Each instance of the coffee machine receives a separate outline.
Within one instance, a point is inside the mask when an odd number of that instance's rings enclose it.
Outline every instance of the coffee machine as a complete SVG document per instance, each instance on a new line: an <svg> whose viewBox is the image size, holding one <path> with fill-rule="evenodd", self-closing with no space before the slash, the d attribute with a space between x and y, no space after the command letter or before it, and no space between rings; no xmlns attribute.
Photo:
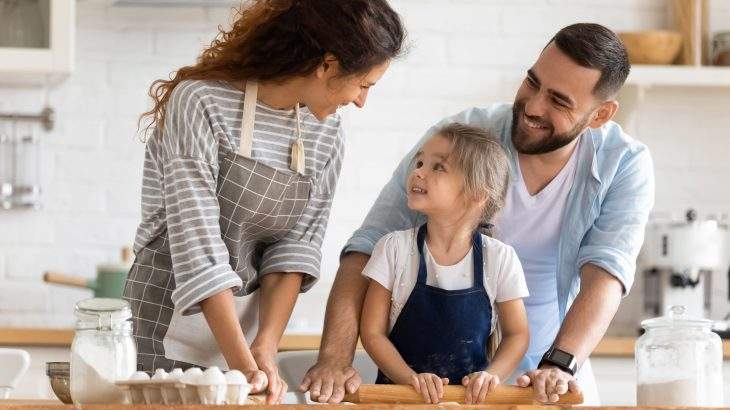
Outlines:
<svg viewBox="0 0 730 410"><path fill-rule="evenodd" d="M643 313L645 317L655 317L667 314L669 308L674 305L682 305L686 307L687 314L698 318L725 319L713 313L713 302L723 304L720 308L730 307L728 283L728 266L727 225L719 218L698 218L698 213L691 209L686 212L683 220L663 219L653 218L647 226L646 237L639 260L644 279L643 286L644 290ZM726 292L718 292L718 285L724 287Z"/></svg>

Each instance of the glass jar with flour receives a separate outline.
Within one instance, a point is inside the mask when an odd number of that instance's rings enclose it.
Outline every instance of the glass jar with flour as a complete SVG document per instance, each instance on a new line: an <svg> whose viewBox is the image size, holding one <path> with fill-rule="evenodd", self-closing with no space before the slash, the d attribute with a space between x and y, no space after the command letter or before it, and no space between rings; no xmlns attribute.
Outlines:
<svg viewBox="0 0 730 410"><path fill-rule="evenodd" d="M124 392L114 384L118 380L128 379L136 370L136 345L132 334L131 311L128 302L119 299L93 298L80 301L75 306L75 314L77 318L75 334L71 347L70 376L70 392L74 404L91 404L124 403Z"/></svg>
<svg viewBox="0 0 730 410"><path fill-rule="evenodd" d="M636 341L635 354L637 377L637 406L662 406L723 407L723 373L722 369L723 357L721 338L711 331L712 321L703 319L688 317L683 306L672 306L667 316L646 320L641 323L646 332Z"/></svg>

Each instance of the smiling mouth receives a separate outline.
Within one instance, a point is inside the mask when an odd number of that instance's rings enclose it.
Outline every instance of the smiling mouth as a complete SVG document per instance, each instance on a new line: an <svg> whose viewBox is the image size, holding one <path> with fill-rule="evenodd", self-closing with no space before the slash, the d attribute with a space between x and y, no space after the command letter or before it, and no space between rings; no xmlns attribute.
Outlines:
<svg viewBox="0 0 730 410"><path fill-rule="evenodd" d="M413 186L410 191L411 193L420 194L427 194L427 190L424 189L419 187Z"/></svg>
<svg viewBox="0 0 730 410"><path fill-rule="evenodd" d="M529 128L531 129L542 130L546 130L549 128L546 126L544 126L536 122L529 119L525 116L523 115L524 124Z"/></svg>

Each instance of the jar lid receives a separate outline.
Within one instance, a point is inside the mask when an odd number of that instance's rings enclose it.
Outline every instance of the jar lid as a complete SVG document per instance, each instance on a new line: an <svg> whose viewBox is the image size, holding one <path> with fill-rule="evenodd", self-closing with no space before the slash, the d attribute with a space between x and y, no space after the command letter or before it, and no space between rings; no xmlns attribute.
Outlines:
<svg viewBox="0 0 730 410"><path fill-rule="evenodd" d="M641 322L641 326L646 329L667 327L688 328L706 328L710 329L713 325L713 321L686 315L686 306L676 305L675 306L671 306L667 315L645 320Z"/></svg>
<svg viewBox="0 0 730 410"><path fill-rule="evenodd" d="M69 377L70 371L70 362L46 362L46 375L52 377L56 376L59 377Z"/></svg>
<svg viewBox="0 0 730 410"><path fill-rule="evenodd" d="M101 317L108 317L111 321L126 320L132 317L130 305L127 301L121 299L105 298L91 298L77 302L75 306L75 314L81 319L86 319L95 320Z"/></svg>

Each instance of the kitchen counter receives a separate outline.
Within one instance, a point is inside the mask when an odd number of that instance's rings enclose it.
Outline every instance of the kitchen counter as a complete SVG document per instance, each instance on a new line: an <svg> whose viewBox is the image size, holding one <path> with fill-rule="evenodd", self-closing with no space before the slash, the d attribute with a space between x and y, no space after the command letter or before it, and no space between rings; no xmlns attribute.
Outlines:
<svg viewBox="0 0 730 410"><path fill-rule="evenodd" d="M441 410L456 407L460 409L501 410L528 410L571 409L571 406L514 405L386 405L365 404L358 405L358 409L365 410ZM0 409L5 410L21 409L44 410L74 410L74 405L64 405L60 402L44 401L0 401ZM89 410L170 410L173 406L155 405L82 405L78 409ZM271 406L249 405L245 406L246 409L310 410L322 405L314 404L312 405L291 405ZM242 406L231 406L227 405L217 406L191 405L187 406L174 406L175 409L200 410L210 410L212 406L217 410L241 410ZM580 409L591 410L626 410L645 409L658 410L663 408L655 407L585 407L581 406ZM342 409L351 410L353 405L328 405L327 409ZM706 410L720 409L722 408L702 408Z"/></svg>
<svg viewBox="0 0 730 410"><path fill-rule="evenodd" d="M0 328L0 346L29 347L66 347L70 346L75 331L66 329L16 328ZM598 345L591 356L599 357L633 357L636 338L632 337L605 337ZM320 335L287 334L283 336L278 350L282 351L305 350L314 350L319 349ZM730 340L723 340L724 358L730 361Z"/></svg>

